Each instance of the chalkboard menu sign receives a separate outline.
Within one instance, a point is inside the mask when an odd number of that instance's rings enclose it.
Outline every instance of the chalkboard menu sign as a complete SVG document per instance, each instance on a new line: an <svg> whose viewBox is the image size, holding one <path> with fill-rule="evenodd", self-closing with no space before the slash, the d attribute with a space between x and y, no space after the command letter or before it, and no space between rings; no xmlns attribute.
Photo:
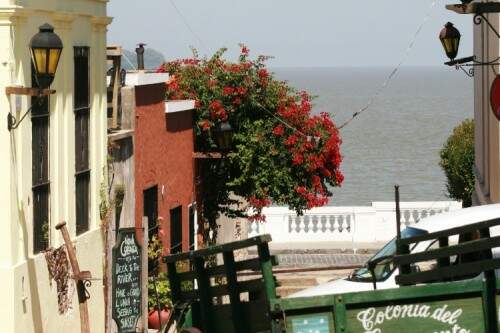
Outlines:
<svg viewBox="0 0 500 333"><path fill-rule="evenodd" d="M112 253L112 278L113 282L112 289L112 316L116 323L118 328L118 332L123 333L136 332L137 319L141 316L141 273L142 267L141 258L141 248L137 242L135 236L135 228L125 228L119 230L116 244L113 248Z"/></svg>

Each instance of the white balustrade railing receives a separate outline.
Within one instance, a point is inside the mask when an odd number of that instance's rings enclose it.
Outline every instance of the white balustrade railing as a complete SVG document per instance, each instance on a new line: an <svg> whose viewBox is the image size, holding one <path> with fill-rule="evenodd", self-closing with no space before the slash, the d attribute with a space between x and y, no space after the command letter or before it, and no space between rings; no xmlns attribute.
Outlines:
<svg viewBox="0 0 500 333"><path fill-rule="evenodd" d="M395 204L391 202L373 202L371 207L336 207L332 206L313 209L305 212L303 216L298 216L292 211L285 207L269 207L264 209L263 213L266 217L266 222L252 222L249 226L249 236L270 233L274 244L282 243L293 249L294 244L300 247L306 243L323 247L330 245L335 248L335 243L340 244L344 247L350 243L355 248L368 244L388 241L395 236ZM416 223L423 218L444 212L461 209L461 203L453 201L444 201L440 202L400 202L402 226L408 226Z"/></svg>

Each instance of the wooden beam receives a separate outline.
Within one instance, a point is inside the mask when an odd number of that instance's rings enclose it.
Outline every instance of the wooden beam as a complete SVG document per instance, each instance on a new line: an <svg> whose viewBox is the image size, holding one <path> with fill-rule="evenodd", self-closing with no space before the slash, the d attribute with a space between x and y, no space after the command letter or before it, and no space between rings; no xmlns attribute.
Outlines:
<svg viewBox="0 0 500 333"><path fill-rule="evenodd" d="M11 94L17 95L38 96L47 96L55 93L56 91L57 90L49 89L44 89L42 90L37 88L19 87L14 87L10 86L12 87L6 87L6 94L9 98Z"/></svg>
<svg viewBox="0 0 500 333"><path fill-rule="evenodd" d="M65 244L71 267L72 267L73 273L76 279L78 299L79 303L80 317L80 323L81 333L90 333L90 328L88 308L84 282L81 278L84 277L91 276L90 272L86 271L80 271L79 265L73 245L70 238L69 233L66 226L66 222L61 222L55 226L56 229L61 231Z"/></svg>
<svg viewBox="0 0 500 333"><path fill-rule="evenodd" d="M454 12L460 14L475 14L492 13L496 13L500 12L500 3L491 2L479 3L473 2L468 4L454 4L446 5L446 9Z"/></svg>
<svg viewBox="0 0 500 333"><path fill-rule="evenodd" d="M107 56L110 57L121 57L122 53L122 47L120 46L107 46Z"/></svg>
<svg viewBox="0 0 500 333"><path fill-rule="evenodd" d="M198 159L220 159L222 158L222 154L217 152L212 152L214 153L208 152L210 153L197 152L193 152L193 158Z"/></svg>

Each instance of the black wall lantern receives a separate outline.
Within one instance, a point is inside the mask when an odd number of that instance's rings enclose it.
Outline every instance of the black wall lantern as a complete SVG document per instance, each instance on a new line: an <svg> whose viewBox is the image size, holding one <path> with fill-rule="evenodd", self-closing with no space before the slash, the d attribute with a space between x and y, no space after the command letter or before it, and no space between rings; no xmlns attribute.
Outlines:
<svg viewBox="0 0 500 333"><path fill-rule="evenodd" d="M53 81L56 72L63 47L62 42L58 35L54 33L54 28L47 23L39 27L39 32L31 38L30 49L37 82L40 89L45 89L49 87Z"/></svg>
<svg viewBox="0 0 500 333"><path fill-rule="evenodd" d="M234 131L231 125L227 121L219 124L214 130L214 135L218 149L222 152L227 152L231 150L232 146Z"/></svg>
<svg viewBox="0 0 500 333"><path fill-rule="evenodd" d="M39 32L31 38L30 46L31 59L35 73L37 88L14 87L6 87L6 93L8 97L12 94L21 95L35 96L39 97L49 95L55 93L55 90L48 90L54 79L63 47L62 42L58 35L54 33L54 29L50 24L46 23L39 27ZM36 100L19 120L9 112L8 117L8 127L9 131L18 127L22 121L31 110L34 105L38 102Z"/></svg>
<svg viewBox="0 0 500 333"><path fill-rule="evenodd" d="M449 21L441 31L439 37L447 55L450 59L445 65L457 67L455 69L461 69L464 73L470 77L474 76L474 66L487 66L500 65L500 57L484 61L478 61L475 56L471 56L463 58L457 59L456 58L458 51L460 39L460 33ZM491 13L500 13L500 3L491 1L481 2L466 0L461 0L461 4L454 4L446 5L446 8L459 14L473 14L473 23L476 25L480 25L484 22L491 31L500 39L500 35L495 27L490 23L486 14ZM469 70L465 70L464 67L469 67ZM484 39L484 32L482 37Z"/></svg>
<svg viewBox="0 0 500 333"><path fill-rule="evenodd" d="M446 24L439 34L439 38L441 42L446 54L450 60L454 60L458 53L461 35L459 31L454 26L451 22L447 22Z"/></svg>

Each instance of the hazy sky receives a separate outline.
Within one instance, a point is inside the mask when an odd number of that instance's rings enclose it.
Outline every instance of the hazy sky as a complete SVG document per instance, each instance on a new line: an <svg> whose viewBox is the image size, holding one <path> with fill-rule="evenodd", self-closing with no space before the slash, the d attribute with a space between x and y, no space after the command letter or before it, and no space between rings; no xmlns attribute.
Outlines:
<svg viewBox="0 0 500 333"><path fill-rule="evenodd" d="M430 11L432 0L341 0L254 0L250 1L232 0L110 0L108 15L115 17L109 29L108 44L120 45L132 50L137 42L146 42L148 46L160 51L169 59L191 56L190 46L197 48L201 54L211 54L220 47L228 47L230 56L239 50L238 43L245 43L255 55L271 55L276 58L270 62L270 66L393 66L401 60L418 27ZM472 16L458 15L445 9L444 5L453 1L437 0L430 19L419 34L416 43L405 64L410 65L440 66L446 60L437 36L444 23L452 21L462 33L462 42L460 56L471 56ZM171 1L175 3L185 20L179 14L172 5Z"/></svg>

